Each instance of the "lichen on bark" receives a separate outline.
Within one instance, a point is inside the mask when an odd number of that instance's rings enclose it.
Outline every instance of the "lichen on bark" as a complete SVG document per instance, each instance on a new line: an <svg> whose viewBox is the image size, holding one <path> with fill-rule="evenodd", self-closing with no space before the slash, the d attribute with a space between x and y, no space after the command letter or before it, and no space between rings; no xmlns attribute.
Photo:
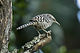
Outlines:
<svg viewBox="0 0 80 53"><path fill-rule="evenodd" d="M9 53L8 48L9 37L12 25L12 1L10 0L0 0L0 53Z"/></svg>

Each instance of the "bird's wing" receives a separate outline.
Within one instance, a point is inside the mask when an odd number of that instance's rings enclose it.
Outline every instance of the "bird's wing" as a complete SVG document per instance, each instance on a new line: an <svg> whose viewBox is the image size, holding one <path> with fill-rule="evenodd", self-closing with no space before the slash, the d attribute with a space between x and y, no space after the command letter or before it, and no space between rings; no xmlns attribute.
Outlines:
<svg viewBox="0 0 80 53"><path fill-rule="evenodd" d="M39 21L39 19L41 17L38 16L36 16L34 17L28 21L35 22Z"/></svg>

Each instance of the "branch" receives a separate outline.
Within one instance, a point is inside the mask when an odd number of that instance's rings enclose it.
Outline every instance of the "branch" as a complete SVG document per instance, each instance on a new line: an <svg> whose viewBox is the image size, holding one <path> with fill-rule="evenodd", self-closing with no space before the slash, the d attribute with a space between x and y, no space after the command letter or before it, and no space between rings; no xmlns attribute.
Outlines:
<svg viewBox="0 0 80 53"><path fill-rule="evenodd" d="M22 53L33 53L37 51L39 49L44 46L52 40L51 35L51 31L49 31L45 34L39 34L39 36L34 37L32 41L25 43L26 44L22 46L22 51L19 52ZM17 49L13 49L15 50L10 53L16 53L20 50Z"/></svg>
<svg viewBox="0 0 80 53"><path fill-rule="evenodd" d="M51 31L48 31L48 33L45 34L39 34L39 36L36 37L34 37L34 39L31 41L26 43L26 42L24 46L21 47L24 49L24 53L32 53L38 50L39 49L44 46L45 44L49 43L53 39L51 38ZM40 36L40 37L39 37Z"/></svg>

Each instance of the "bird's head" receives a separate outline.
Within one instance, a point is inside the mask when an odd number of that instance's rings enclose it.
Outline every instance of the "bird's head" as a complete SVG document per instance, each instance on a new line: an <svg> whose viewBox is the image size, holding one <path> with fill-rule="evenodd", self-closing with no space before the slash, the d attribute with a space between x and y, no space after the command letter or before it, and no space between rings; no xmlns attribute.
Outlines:
<svg viewBox="0 0 80 53"><path fill-rule="evenodd" d="M59 25L60 25L56 20L54 16L50 14L46 14L52 19L53 23L55 23Z"/></svg>

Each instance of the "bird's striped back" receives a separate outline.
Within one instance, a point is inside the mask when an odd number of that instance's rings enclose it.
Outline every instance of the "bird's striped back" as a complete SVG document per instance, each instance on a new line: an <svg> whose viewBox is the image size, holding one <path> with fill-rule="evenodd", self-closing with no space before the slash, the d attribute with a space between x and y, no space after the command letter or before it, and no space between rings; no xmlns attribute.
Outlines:
<svg viewBox="0 0 80 53"><path fill-rule="evenodd" d="M47 23L53 20L54 19L56 19L50 14L40 14L42 15L38 15L32 18L31 20L39 22L47 22ZM52 17L53 17L53 18L52 19Z"/></svg>

